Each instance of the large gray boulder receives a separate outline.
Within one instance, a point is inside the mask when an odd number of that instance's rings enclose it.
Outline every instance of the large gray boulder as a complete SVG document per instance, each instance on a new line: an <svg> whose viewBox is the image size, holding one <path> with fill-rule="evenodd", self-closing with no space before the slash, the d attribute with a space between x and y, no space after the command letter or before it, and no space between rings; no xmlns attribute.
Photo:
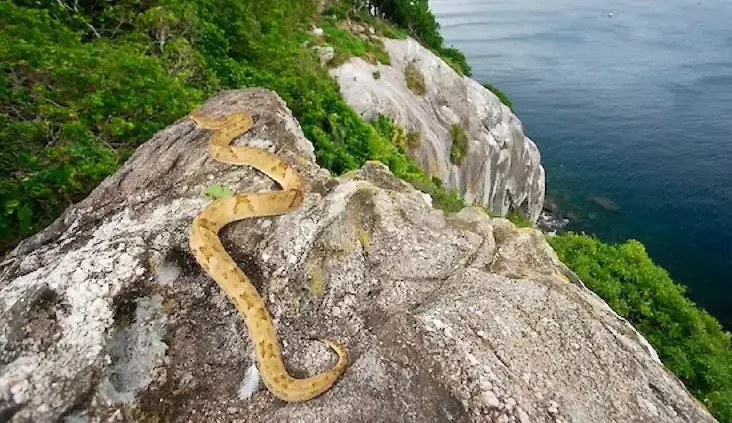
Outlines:
<svg viewBox="0 0 732 423"><path fill-rule="evenodd" d="M470 208L448 217L430 207L423 194L396 178L380 163L370 163L348 176L336 180L315 164L313 150L283 102L274 93L260 89L223 92L206 103L204 111L219 115L242 110L253 114L256 126L236 142L275 151L295 166L310 183L303 206L289 215L243 221L223 230L223 243L260 290L275 321L289 370L300 377L332 366L335 356L312 338L333 337L349 349L350 364L342 378L324 395L305 403L288 405L257 386L251 346L240 315L193 259L188 248L188 231L193 217L209 200L201 194L207 186L221 183L238 192L273 190L274 184L253 168L220 164L209 159L205 144L209 133L183 118L139 148L123 167L44 232L23 242L2 261L0 288L0 420L15 422L188 422L446 422L609 422L613 421L714 422L658 360L646 342L566 269L537 230L523 229Z"/></svg>
<svg viewBox="0 0 732 423"><path fill-rule="evenodd" d="M545 177L538 150L534 142L524 135L521 122L494 94L472 79L458 74L436 55L410 38L403 40L383 39L385 47L391 58L391 65L375 65L356 57L331 71L341 87L341 92L346 101L368 121L382 114L392 117L400 125L409 131L419 131L421 136L419 149L407 151L430 175L441 178L448 188L457 189L469 203L489 206L495 213L505 216L509 209L518 210L535 223L541 211L545 194ZM450 152L453 141L450 129L454 123L464 129L469 141L468 154L459 165L451 163ZM407 87L405 69L411 63L425 79L426 92L423 96L416 94Z"/></svg>

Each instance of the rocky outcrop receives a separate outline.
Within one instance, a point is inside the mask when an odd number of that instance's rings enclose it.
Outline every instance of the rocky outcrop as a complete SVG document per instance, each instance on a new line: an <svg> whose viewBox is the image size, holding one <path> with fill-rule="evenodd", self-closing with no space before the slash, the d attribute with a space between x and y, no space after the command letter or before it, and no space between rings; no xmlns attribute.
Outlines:
<svg viewBox="0 0 732 423"><path fill-rule="evenodd" d="M208 133L184 118L145 143L119 171L42 233L21 243L0 265L0 420L15 422L117 422L121 421L282 422L289 421L370 422L608 422L612 421L713 422L712 418L694 402L682 385L659 363L647 342L568 272L537 230L518 229L505 219L492 219L472 207L448 216L431 208L422 194L390 174L385 165L370 163L348 177L334 179L315 164L312 147L283 103L274 93L261 90L225 91L205 104L204 112L219 115L241 110L253 114L256 126L236 142L273 150L294 165L309 182L303 207L285 216L242 221L223 230L224 245L261 291L277 327L288 368L296 376L312 374L331 366L335 358L324 345L309 339L329 337L349 348L350 367L332 389L308 403L288 404L276 399L265 389L258 389L251 345L243 321L215 283L196 264L188 248L188 232L193 216L209 201L201 194L209 185L222 184L240 192L273 190L273 183L256 170L213 162L206 151Z"/></svg>
<svg viewBox="0 0 732 423"><path fill-rule="evenodd" d="M383 113L391 117L408 131L420 131L420 148L407 151L432 176L440 177L448 188L457 189L468 202L487 206L497 213L505 216L509 209L518 210L535 223L541 211L545 190L544 171L540 163L540 155L536 146L524 133L519 119L491 92L472 79L459 75L437 56L412 39L400 40L384 39L384 45L391 58L391 65L374 65L357 57L330 71L340 84L342 94L348 103L368 121ZM468 153L458 165L449 158L453 141L450 129L456 124L465 131L469 141ZM420 96L408 89L404 71L411 63L425 79L426 93Z"/></svg>

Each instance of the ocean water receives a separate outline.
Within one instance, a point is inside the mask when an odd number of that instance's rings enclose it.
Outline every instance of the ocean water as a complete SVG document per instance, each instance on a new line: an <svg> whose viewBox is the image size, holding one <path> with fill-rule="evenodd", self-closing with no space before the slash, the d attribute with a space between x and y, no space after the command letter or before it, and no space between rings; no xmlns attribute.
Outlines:
<svg viewBox="0 0 732 423"><path fill-rule="evenodd" d="M732 329L732 0L553 0L431 0L431 6L440 23L445 41L463 50L473 68L473 79L492 83L508 94L527 134L537 142L547 174L549 192L563 211L570 211L575 219L574 228L586 230L611 243L634 237L644 243L655 261L670 271L674 279L688 287L690 297ZM602 207L595 198L611 200Z"/></svg>

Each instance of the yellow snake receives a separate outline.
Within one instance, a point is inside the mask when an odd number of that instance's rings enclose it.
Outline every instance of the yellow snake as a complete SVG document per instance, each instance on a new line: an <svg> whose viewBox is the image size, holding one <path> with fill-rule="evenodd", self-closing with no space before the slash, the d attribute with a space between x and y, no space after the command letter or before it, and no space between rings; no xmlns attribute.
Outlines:
<svg viewBox="0 0 732 423"><path fill-rule="evenodd" d="M300 379L293 378L286 371L277 339L274 325L262 299L246 275L225 250L218 235L219 230L230 223L247 218L285 214L299 207L303 200L304 182L295 170L286 162L277 156L259 148L230 145L233 140L249 130L253 125L252 117L245 113L233 113L220 120L194 110L189 117L199 126L213 131L208 143L208 152L213 159L222 163L251 166L273 179L282 187L281 191L241 194L215 200L196 216L191 227L190 246L197 261L216 282L241 313L248 328L250 338L254 344L261 377L265 385L276 397L289 402L305 401L316 397L329 389L346 369L347 357L345 349L333 341L323 340L340 356L337 364L329 370L316 376Z"/></svg>

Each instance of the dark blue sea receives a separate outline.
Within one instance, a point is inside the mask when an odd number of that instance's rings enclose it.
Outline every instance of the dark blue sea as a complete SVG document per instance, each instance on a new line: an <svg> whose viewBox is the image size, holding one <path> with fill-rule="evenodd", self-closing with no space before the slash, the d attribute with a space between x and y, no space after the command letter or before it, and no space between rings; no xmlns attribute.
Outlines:
<svg viewBox="0 0 732 423"><path fill-rule="evenodd" d="M591 232L609 243L634 238L644 243L655 261L670 271L673 278L689 288L690 297L732 329L732 0L431 0L431 6L440 23L445 40L465 53L473 69L474 80L491 82L509 95L528 135L538 143L547 173L549 193L563 211L575 215L574 228Z"/></svg>

